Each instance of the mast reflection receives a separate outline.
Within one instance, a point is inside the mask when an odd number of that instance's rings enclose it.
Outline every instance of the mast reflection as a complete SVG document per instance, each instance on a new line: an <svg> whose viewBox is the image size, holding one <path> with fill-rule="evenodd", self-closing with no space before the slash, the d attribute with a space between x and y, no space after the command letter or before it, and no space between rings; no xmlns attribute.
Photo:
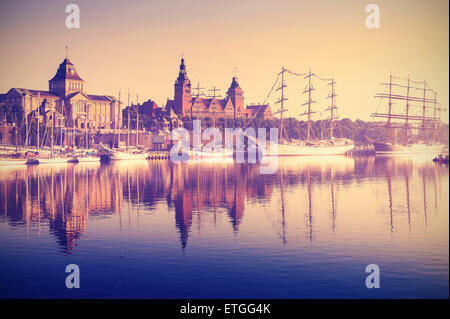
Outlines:
<svg viewBox="0 0 450 319"><path fill-rule="evenodd" d="M387 198L382 199L389 214L390 232L401 226L401 218L396 218L396 203L403 202L407 213L407 224L411 227L414 211L411 201L423 197L425 226L430 218L427 192L434 191L434 211L438 209L438 185L441 174L448 174L444 169L428 163L415 165L408 159L402 160L385 157L374 157L356 158L340 157L336 158L297 158L280 161L279 169L272 175L260 175L258 164L212 163L174 163L167 161L119 162L105 165L93 163L78 164L42 165L2 170L0 176L1 219L7 221L12 227L23 227L27 234L36 230L38 234L48 228L65 254L72 254L86 230L89 219L116 215L115 224L120 231L139 226L139 216L150 215L166 209L169 214L175 214L171 217L183 253L187 249L193 223L196 219L199 235L202 223L212 222L213 226L225 223L237 237L243 220L247 205L269 207L272 221L277 229L272 229L283 245L287 246L294 233L300 234L304 229L309 242L319 235L321 215L326 217L329 232L336 233L337 215L341 202L336 191L342 185L356 184L368 179L387 181ZM279 188L281 203L271 203L274 187ZM420 190L415 183L414 174L416 168L421 178ZM295 214L296 209L305 207L305 214ZM401 190L394 186L399 182L404 185ZM305 224L291 228L303 220ZM340 215L344 216L346 212L341 208ZM401 192L402 200L396 198ZM298 197L298 193L306 195Z"/></svg>

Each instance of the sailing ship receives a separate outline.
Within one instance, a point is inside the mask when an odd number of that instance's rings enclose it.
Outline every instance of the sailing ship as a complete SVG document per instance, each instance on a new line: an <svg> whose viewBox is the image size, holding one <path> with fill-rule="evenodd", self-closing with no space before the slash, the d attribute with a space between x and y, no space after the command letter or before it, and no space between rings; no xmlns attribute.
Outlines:
<svg viewBox="0 0 450 319"><path fill-rule="evenodd" d="M334 86L336 82L332 79L329 85L331 85L331 94L327 97L331 99L331 106L324 111L330 111L330 135L329 139L313 139L311 135L311 115L317 112L312 111L311 105L316 102L312 100L312 91L316 89L311 85L311 78L316 75L310 72L304 77L308 80L308 84L304 92L308 94L308 100L302 106L307 106L307 110L300 116L307 116L307 133L306 140L301 141L297 140L289 139L285 136L283 126L283 113L287 111L284 107L284 103L287 99L284 95L284 90L287 86L284 80L284 73L290 71L282 67L282 71L278 74L281 75L281 86L276 90L281 90L281 97L276 103L280 103L280 110L274 113L280 113L280 141L275 149L275 154L269 151L264 155L273 156L300 156L323 155L343 155L354 148L354 142L346 138L336 138L333 134L334 123L337 107L335 104L335 93Z"/></svg>
<svg viewBox="0 0 450 319"><path fill-rule="evenodd" d="M368 139L373 145L377 153L409 153L413 154L434 153L438 153L445 146L438 142L438 135L440 128L441 107L437 104L437 93L429 87L426 81L419 82L410 80L410 78L404 79L396 77L391 74L389 78L389 83L381 83L388 88L388 93L377 93L375 97L383 99L387 99L387 113L383 113L375 112L370 115L374 118L381 118L386 119L386 124L381 126L386 128L386 138L382 141L376 141ZM405 101L405 111L400 113L394 112L393 107L394 101ZM394 129L400 129L403 133L402 141L398 141L394 136ZM413 107L419 107L422 111L422 115L415 115L411 112ZM423 91L423 96L421 97L411 94L413 90ZM414 130L419 130L419 136L413 136L410 132ZM434 136L430 139L425 132L431 130ZM427 116L427 110L433 108L433 116ZM430 98L426 96L428 92L434 93L434 97ZM397 90L406 90L406 95ZM421 83L420 87L414 86ZM398 80L396 84L393 79ZM405 86L402 82L402 81L406 82ZM403 120L404 123L398 122Z"/></svg>

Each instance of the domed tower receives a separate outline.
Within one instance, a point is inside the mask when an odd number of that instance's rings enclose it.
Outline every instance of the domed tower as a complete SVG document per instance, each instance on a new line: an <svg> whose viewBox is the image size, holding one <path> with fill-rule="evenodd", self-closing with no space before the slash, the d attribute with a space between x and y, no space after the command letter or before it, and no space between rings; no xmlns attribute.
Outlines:
<svg viewBox="0 0 450 319"><path fill-rule="evenodd" d="M184 63L184 59L182 57L179 72L179 74L174 86L174 104L175 112L184 116L188 114L188 109L190 109L191 103L191 84L188 78L185 64Z"/></svg>
<svg viewBox="0 0 450 319"><path fill-rule="evenodd" d="M231 83L230 87L227 92L227 97L230 99L234 106L235 112L235 116L240 118L243 114L244 110L244 93L242 89L239 85L238 80L236 76L234 76Z"/></svg>
<svg viewBox="0 0 450 319"><path fill-rule="evenodd" d="M66 57L59 67L55 75L49 82L49 92L53 93L59 96L64 97L74 92L84 92L84 81L78 74L73 64L70 60Z"/></svg>

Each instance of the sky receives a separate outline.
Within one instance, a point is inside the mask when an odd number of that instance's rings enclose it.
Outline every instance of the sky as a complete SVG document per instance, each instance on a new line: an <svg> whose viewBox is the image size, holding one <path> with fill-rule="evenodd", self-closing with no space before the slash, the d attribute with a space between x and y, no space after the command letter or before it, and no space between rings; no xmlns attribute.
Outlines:
<svg viewBox="0 0 450 319"><path fill-rule="evenodd" d="M335 78L336 84L337 103L340 118L370 120L370 114L379 109L379 102L373 95L386 89L380 83L388 81L390 73L417 81L426 80L429 86L438 92L438 100L443 107L449 107L449 5L447 0L401 0L391 1L331 0L311 1L289 0L232 0L222 1L206 0L124 1L82 0L78 1L44 0L36 1L14 0L0 0L0 70L0 92L5 93L12 87L47 90L48 84L65 56L65 47L68 46L68 56L85 82L86 91L90 94L118 95L120 89L122 100L126 102L129 87L133 102L151 99L162 107L168 98L173 99L173 86L177 76L181 57L184 56L188 75L194 87L199 82L205 93L214 86L220 89L219 94L225 95L235 72L245 95L245 104L263 103L283 66L296 73L312 72L323 78ZM287 116L298 117L304 110L306 80L302 77L286 75ZM324 110L329 106L327 82L315 78L312 85L317 89L313 92L315 119L325 118L329 115ZM65 24L66 17L65 6L70 3L76 3L80 9L80 29L68 29ZM367 15L365 8L372 2L380 7L380 28L367 28L365 23ZM274 91L268 100L274 112L278 106L274 103L279 97L279 91ZM448 122L448 112L443 114L444 122Z"/></svg>

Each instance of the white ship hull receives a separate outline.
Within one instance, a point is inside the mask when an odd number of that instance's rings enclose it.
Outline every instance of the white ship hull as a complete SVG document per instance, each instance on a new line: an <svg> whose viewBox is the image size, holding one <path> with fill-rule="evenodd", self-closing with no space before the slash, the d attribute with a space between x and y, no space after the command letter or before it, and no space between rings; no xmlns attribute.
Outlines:
<svg viewBox="0 0 450 319"><path fill-rule="evenodd" d="M110 160L146 160L149 154L145 152L141 153L141 152L132 153L134 152L111 151L110 154Z"/></svg>
<svg viewBox="0 0 450 319"><path fill-rule="evenodd" d="M232 158L233 156L233 151L231 150L223 149L220 151L215 152L213 151L209 151L201 150L203 151L187 150L187 151L191 159L195 159L206 158L210 159L221 158Z"/></svg>
<svg viewBox="0 0 450 319"><path fill-rule="evenodd" d="M74 159L72 158L63 157L51 158L42 158L38 157L37 160L39 164L54 164L65 163L69 163L67 162Z"/></svg>
<svg viewBox="0 0 450 319"><path fill-rule="evenodd" d="M0 166L13 165L25 165L27 161L26 159L0 159Z"/></svg>
<svg viewBox="0 0 450 319"><path fill-rule="evenodd" d="M90 156L86 157L77 157L77 158L80 163L89 162L100 162L100 157Z"/></svg>
<svg viewBox="0 0 450 319"><path fill-rule="evenodd" d="M348 140L347 143L343 142L334 144L325 144L317 143L313 145L301 144L277 144L278 149L277 153L273 154L270 149L267 150L265 156L309 156L332 155L343 155L354 148L353 141Z"/></svg>

